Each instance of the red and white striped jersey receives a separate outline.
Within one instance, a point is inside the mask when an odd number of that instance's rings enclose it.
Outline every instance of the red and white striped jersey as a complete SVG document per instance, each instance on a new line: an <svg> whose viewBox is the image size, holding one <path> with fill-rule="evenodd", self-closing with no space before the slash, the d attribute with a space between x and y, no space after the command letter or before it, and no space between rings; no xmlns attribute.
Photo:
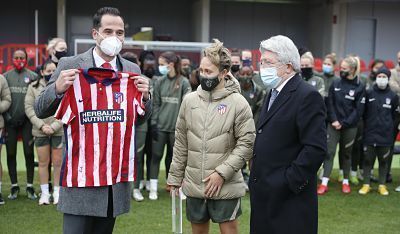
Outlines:
<svg viewBox="0 0 400 234"><path fill-rule="evenodd" d="M62 187L86 187L111 185L121 182L134 181L135 175L135 121L138 115L144 115L144 107L142 101L142 93L138 91L133 79L128 78L137 74L121 72L115 72L111 70L99 68L93 68L86 70L80 70L73 84L66 92L56 112L55 117L63 122L66 142L66 155L64 159L62 173Z"/></svg>

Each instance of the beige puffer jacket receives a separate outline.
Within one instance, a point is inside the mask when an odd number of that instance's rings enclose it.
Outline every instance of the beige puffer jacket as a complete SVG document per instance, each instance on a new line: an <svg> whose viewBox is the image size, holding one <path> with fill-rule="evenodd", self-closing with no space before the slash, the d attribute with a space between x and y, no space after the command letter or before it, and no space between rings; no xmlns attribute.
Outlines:
<svg viewBox="0 0 400 234"><path fill-rule="evenodd" d="M239 84L235 78L228 76L226 80L225 88L211 92L203 91L200 85L196 92L188 94L184 99L181 106L176 126L173 157L167 183L176 186L182 186L184 194L190 197L204 198L206 184L201 181L215 171L221 175L224 179L224 183L219 194L215 195L212 199L232 199L241 197L245 195L245 187L242 175L241 170L246 161L251 160L253 146L255 138L255 128L251 108L245 99L240 93L240 88Z"/></svg>
<svg viewBox="0 0 400 234"><path fill-rule="evenodd" d="M46 85L45 81L42 77L38 80L31 83L28 88L27 93L25 97L25 112L27 116L30 120L33 126L32 129L32 135L35 137L43 137L47 136L41 129L45 123L46 124L50 125L54 131L53 136L63 136L63 131L62 127L63 125L61 121L57 120L52 116L45 119L39 119L36 115L34 111L35 100L39 95ZM39 82L39 84L36 88L37 82Z"/></svg>
<svg viewBox="0 0 400 234"><path fill-rule="evenodd" d="M10 89L9 89L7 81L4 76L0 74L0 129L4 128L5 126L4 119L2 115L2 114L8 110L11 104L11 96Z"/></svg>

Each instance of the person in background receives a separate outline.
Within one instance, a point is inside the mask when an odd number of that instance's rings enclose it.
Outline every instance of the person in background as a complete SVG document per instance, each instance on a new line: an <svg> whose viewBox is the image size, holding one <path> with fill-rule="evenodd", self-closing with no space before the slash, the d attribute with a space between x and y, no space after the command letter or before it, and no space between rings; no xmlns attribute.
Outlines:
<svg viewBox="0 0 400 234"><path fill-rule="evenodd" d="M389 85L392 91L396 93L399 97L400 99L400 50L397 54L397 63L395 67L396 68L391 69L391 76L389 80ZM400 116L397 116L395 122L394 133L394 137L389 160L388 161L388 171L387 182L391 182L392 181L391 170L391 166L393 159L394 147L396 140L396 138L399 132L400 120ZM395 190L396 192L400 192L400 186L398 186Z"/></svg>
<svg viewBox="0 0 400 234"><path fill-rule="evenodd" d="M231 61L232 63L231 70L230 70L232 75L236 78L238 78L239 74L239 71L242 65L241 55L240 50L237 49L233 49L231 55Z"/></svg>
<svg viewBox="0 0 400 234"><path fill-rule="evenodd" d="M197 69L194 69L191 73L189 80L191 87L192 91L196 91L199 85L200 85L199 71L198 67Z"/></svg>
<svg viewBox="0 0 400 234"><path fill-rule="evenodd" d="M150 174L152 151L152 138L151 119L149 118L146 122L141 123L141 124L136 126L137 133L136 138L138 162L139 173L137 174L137 179L134 185L134 189L139 188L139 191L146 189L149 193L150 189ZM150 79L149 82L150 87L149 87L151 96L153 96L154 82L160 77L156 76L157 72L156 64L156 58L154 52L150 50L143 50L139 55L139 66L144 76ZM142 196L137 192L133 194L135 200L140 201ZM146 181L144 178L144 169L146 165ZM139 187L137 186L137 182L139 182ZM142 170L143 167L143 173L140 173ZM142 157L142 153L143 155L143 160ZM142 148L144 144L144 148Z"/></svg>
<svg viewBox="0 0 400 234"><path fill-rule="evenodd" d="M136 137L135 146L136 151L135 158L135 163L136 179L134 183L132 197L134 200L139 202L145 200L141 192L145 185L144 179L144 163L145 147L146 137L148 133L148 121L144 121L144 122L136 124L135 129L135 139ZM125 52L120 56L125 59L139 65L145 61L143 60L140 61L135 53L131 52ZM146 77L149 81L150 89L151 93L151 78Z"/></svg>
<svg viewBox="0 0 400 234"><path fill-rule="evenodd" d="M391 73L386 67L382 67L375 73L376 77L372 79L375 81L374 85L366 92L366 100L364 116L364 141L363 139L364 149L364 179L362 188L359 190L359 194L364 195L370 192L371 188L370 183L370 173L375 161L376 156L379 162L379 184L378 191L380 195L389 195L386 185L385 186L388 167L387 165L391 149L393 144L395 121L399 114L398 103L399 105L399 97L390 88L388 84Z"/></svg>
<svg viewBox="0 0 400 234"><path fill-rule="evenodd" d="M336 57L336 53L331 53L326 55L323 61L322 70L322 74L321 76L324 81L325 88L325 92L324 101L327 108L328 102L328 97L329 89L333 82L334 81L339 79L340 78L335 75ZM319 178L322 179L323 175L323 169L322 167L319 174ZM343 172L343 169L339 171ZM343 175L343 173L340 174Z"/></svg>
<svg viewBox="0 0 400 234"><path fill-rule="evenodd" d="M62 138L63 130L61 121L55 120L55 118L51 117L44 119L39 119L34 112L34 104L37 97L47 84L56 67L55 63L49 60L44 63L40 72L40 76L38 80L34 81L29 85L25 99L25 113L30 120L33 126L32 130L39 160L39 178L41 193L39 201L39 205L49 205L51 195L49 189L49 177L48 167L50 163L50 157L54 170L54 187L52 196L53 198L53 204L58 204L59 196L59 183L62 158L62 149L63 145Z"/></svg>
<svg viewBox="0 0 400 234"><path fill-rule="evenodd" d="M48 60L50 60L57 66L60 59L67 56L67 45L64 39L60 38L54 38L50 40L47 46L47 49L49 56Z"/></svg>
<svg viewBox="0 0 400 234"><path fill-rule="evenodd" d="M8 170L11 182L11 191L8 197L11 200L16 199L20 191L20 187L18 186L17 169L17 150L18 134L22 135L24 153L27 175L27 184L26 191L28 199L35 200L37 197L33 186L34 170L34 157L33 146L32 125L25 113L24 105L26 93L30 82L37 79L37 74L27 68L26 69L27 59L27 54L25 50L17 49L13 55L13 62L14 68L4 74L10 89L12 102L10 108L2 115L4 116L7 135L6 141Z"/></svg>
<svg viewBox="0 0 400 234"><path fill-rule="evenodd" d="M214 43L204 50L200 65L200 77L201 86L194 92L187 95L182 102L176 127L176 141L174 147L174 153L167 183L177 189L182 187L183 193L187 196L186 203L186 215L192 226L192 233L196 234L203 233L209 233L210 219L215 223L219 223L219 232L233 234L239 233L237 220L241 213L241 199L245 194L245 187L240 169L252 156L252 151L255 135L255 128L250 107L241 94L239 84L230 73L231 63L230 51L214 38Z"/></svg>
<svg viewBox="0 0 400 234"><path fill-rule="evenodd" d="M120 56L127 60L133 63L138 64L139 64L137 55L135 53L127 51L128 52L125 52Z"/></svg>
<svg viewBox="0 0 400 234"><path fill-rule="evenodd" d="M149 200L158 200L158 179L160 167L160 163L164 153L164 147L166 146L172 148L175 140L175 127L178 114L183 98L188 93L192 91L188 80L181 74L181 64L180 57L173 52L168 51L161 54L158 60L159 67L159 71L163 76L154 82L153 97L153 114L151 118L151 123L153 142L151 167L150 172L150 187ZM167 154L166 160L166 173L168 173L172 159L172 155ZM166 189L169 193L169 187L167 184Z"/></svg>
<svg viewBox="0 0 400 234"><path fill-rule="evenodd" d="M362 78L362 80L364 83L366 87L366 90L371 89L373 86L375 82L376 77L376 73L381 67L385 66L385 64L383 60L379 59L375 59L370 66L370 73L368 77L364 78Z"/></svg>
<svg viewBox="0 0 400 234"><path fill-rule="evenodd" d="M328 183L332 170L334 157L336 153L337 144L339 143L339 154L343 159L343 170L344 178L342 182L342 192L348 195L351 191L349 183L349 179L352 150L357 132L357 124L363 114L365 101L365 90L363 85L358 78L359 64L359 59L348 55L341 63L340 68L340 75L341 79L333 82L330 88L328 98L328 116L327 139L328 149L327 156L323 165L323 176L322 181L317 190L318 195L322 195L328 192Z"/></svg>
<svg viewBox="0 0 400 234"><path fill-rule="evenodd" d="M0 74L0 205L6 204L2 196L2 191L1 193L2 185L2 181L3 173L1 161L1 152L2 146L5 142L5 125L3 115L9 108L11 105L11 95L10 90L8 86L8 84L4 76Z"/></svg>
<svg viewBox="0 0 400 234"><path fill-rule="evenodd" d="M190 59L188 58L190 57L185 56L181 56L181 65L182 75L186 77L188 79L190 79L190 77L192 70L192 63Z"/></svg>
<svg viewBox="0 0 400 234"><path fill-rule="evenodd" d="M301 73L304 80L311 85L320 93L322 97L326 96L325 91L325 85L323 80L321 77L314 75L314 59L311 53L307 52L301 56L301 61L300 59L301 65Z"/></svg>
<svg viewBox="0 0 400 234"><path fill-rule="evenodd" d="M240 84L242 97L243 96L250 106L255 124L257 123L259 118L263 103L266 95L265 90L258 86L253 80L254 73L251 66L242 66L239 72L238 79ZM248 190L248 185L249 173L246 169L247 165L246 163L242 169L243 177L245 181L246 185L246 190ZM249 168L250 170L250 165Z"/></svg>

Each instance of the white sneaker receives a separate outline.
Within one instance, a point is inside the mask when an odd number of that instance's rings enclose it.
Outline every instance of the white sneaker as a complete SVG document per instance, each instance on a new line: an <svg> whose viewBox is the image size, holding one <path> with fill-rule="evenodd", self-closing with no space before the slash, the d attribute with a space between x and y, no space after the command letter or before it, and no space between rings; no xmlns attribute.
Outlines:
<svg viewBox="0 0 400 234"><path fill-rule="evenodd" d="M59 193L57 192L53 192L53 204L56 205L58 204L59 198Z"/></svg>
<svg viewBox="0 0 400 234"><path fill-rule="evenodd" d="M140 191L140 189L134 189L133 192L133 199L134 197L135 201L140 202L144 200L144 198Z"/></svg>
<svg viewBox="0 0 400 234"><path fill-rule="evenodd" d="M50 194L46 194L42 193L40 196L39 203L39 205L49 205L50 203Z"/></svg>
<svg viewBox="0 0 400 234"><path fill-rule="evenodd" d="M395 190L396 192L400 192L400 186L398 186Z"/></svg>
<svg viewBox="0 0 400 234"><path fill-rule="evenodd" d="M152 179L150 180L150 184L149 188L150 186L149 199L152 200L157 200L158 198L157 190L158 184L158 180L156 179Z"/></svg>

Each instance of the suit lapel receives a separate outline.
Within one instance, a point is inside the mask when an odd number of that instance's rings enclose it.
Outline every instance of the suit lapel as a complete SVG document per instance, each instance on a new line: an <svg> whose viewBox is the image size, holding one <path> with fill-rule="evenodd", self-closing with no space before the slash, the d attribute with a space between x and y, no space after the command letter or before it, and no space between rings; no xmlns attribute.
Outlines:
<svg viewBox="0 0 400 234"><path fill-rule="evenodd" d="M79 65L79 68L86 69L94 67L96 67L95 64L93 56L93 51L94 47L90 49L83 54L82 53L81 60L78 65Z"/></svg>
<svg viewBox="0 0 400 234"><path fill-rule="evenodd" d="M292 92L292 91L296 90L298 84L301 80L298 74L297 74L292 78L291 78L278 95L276 99L273 103L270 109L264 114L262 119L260 119L259 123L258 128L260 128L267 123L276 112L290 99ZM269 95L268 101L264 104L263 111L266 111L266 107L267 109L268 107L269 100L271 95Z"/></svg>

